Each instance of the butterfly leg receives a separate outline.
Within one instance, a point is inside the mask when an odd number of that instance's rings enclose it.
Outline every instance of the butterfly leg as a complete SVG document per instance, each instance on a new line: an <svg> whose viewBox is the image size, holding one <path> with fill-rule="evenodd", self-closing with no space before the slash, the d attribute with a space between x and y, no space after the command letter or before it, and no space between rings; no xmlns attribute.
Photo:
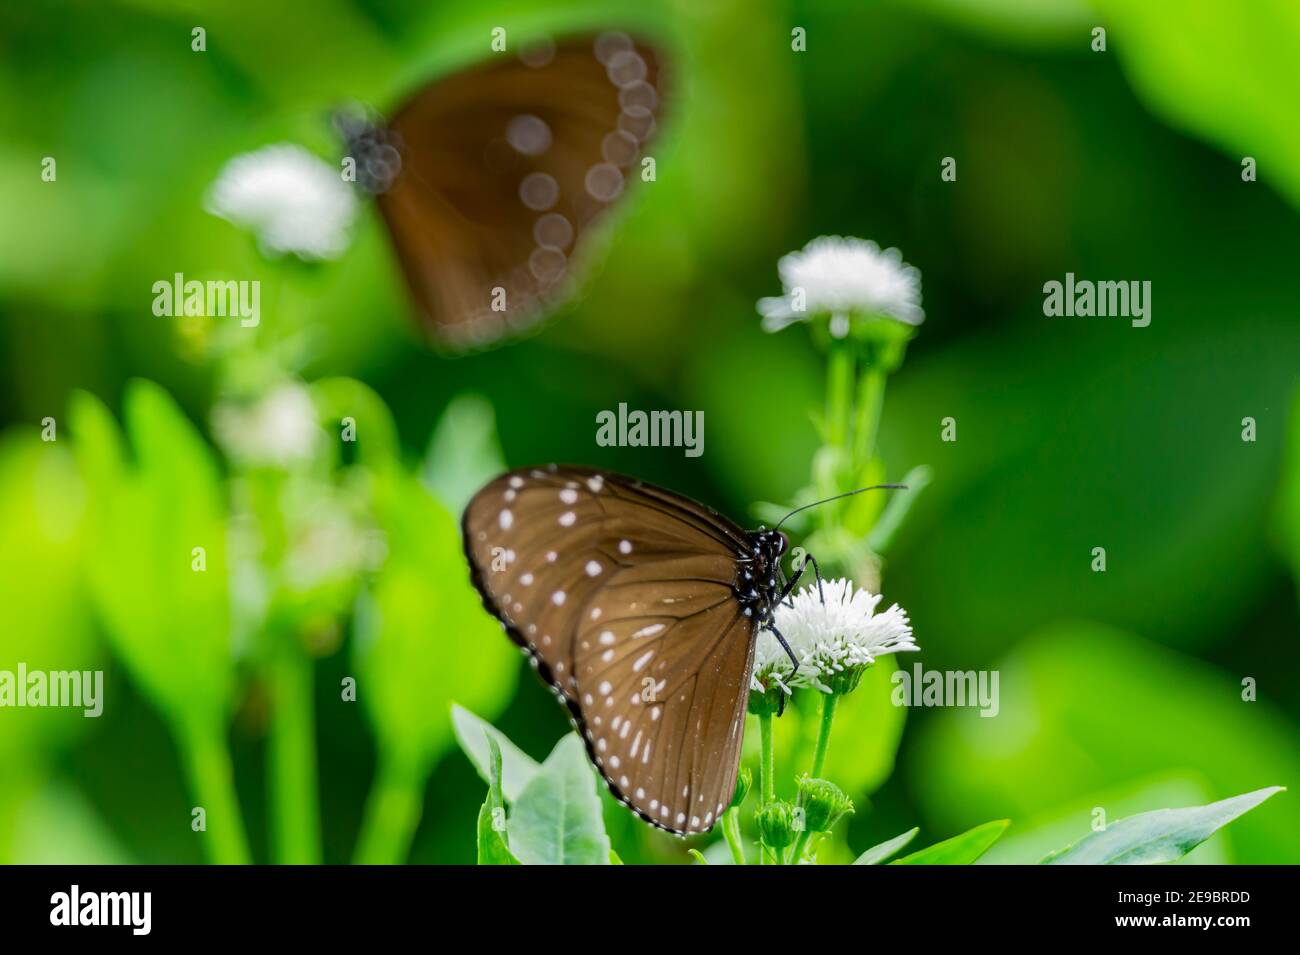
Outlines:
<svg viewBox="0 0 1300 955"><path fill-rule="evenodd" d="M805 554L804 565L812 564L817 584L821 603L824 607L825 603L823 585L823 580L818 563L812 554Z"/></svg>
<svg viewBox="0 0 1300 955"><path fill-rule="evenodd" d="M789 595L803 575L806 564L805 561L792 575L788 581L784 581L784 585L778 598L778 602L793 607L793 603Z"/></svg>
<svg viewBox="0 0 1300 955"><path fill-rule="evenodd" d="M785 639L773 622L770 620L765 623L763 628L771 631L779 643L792 661L793 667L792 675L798 672L799 667L799 663L798 659Z"/></svg>
<svg viewBox="0 0 1300 955"><path fill-rule="evenodd" d="M824 593L819 565L813 555L805 553L804 558L790 580L786 582L778 601L786 606L794 606L790 594L801 578L811 562L817 582L819 595L822 605L825 605Z"/></svg>

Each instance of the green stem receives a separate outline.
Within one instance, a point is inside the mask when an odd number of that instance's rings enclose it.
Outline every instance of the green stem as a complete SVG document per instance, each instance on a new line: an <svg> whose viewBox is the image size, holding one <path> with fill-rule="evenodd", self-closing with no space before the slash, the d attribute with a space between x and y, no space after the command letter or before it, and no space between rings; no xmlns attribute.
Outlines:
<svg viewBox="0 0 1300 955"><path fill-rule="evenodd" d="M800 831L796 841L792 848L788 861L791 864L798 865L800 862L810 835L809 831L805 829Z"/></svg>
<svg viewBox="0 0 1300 955"><path fill-rule="evenodd" d="M766 805L774 801L775 797L774 756L772 733L772 713L759 714L761 760L759 773L760 781L761 805Z"/></svg>
<svg viewBox="0 0 1300 955"><path fill-rule="evenodd" d="M825 693L822 700L822 715L810 774L812 778L821 778L832 726L838 699L838 695L833 693Z"/></svg>
<svg viewBox="0 0 1300 955"><path fill-rule="evenodd" d="M178 742L193 799L204 811L203 841L209 863L225 865L248 864L252 861L233 780L233 770L221 728L194 726L179 734Z"/></svg>
<svg viewBox="0 0 1300 955"><path fill-rule="evenodd" d="M854 372L854 357L852 349L847 343L837 340L831 342L828 360L825 438L827 444L842 448L848 445Z"/></svg>
<svg viewBox="0 0 1300 955"><path fill-rule="evenodd" d="M810 774L810 778L821 778L839 695L833 693L823 694L822 703L822 714ZM804 828L799 834L787 858L789 864L799 864L812 833Z"/></svg>
<svg viewBox="0 0 1300 955"><path fill-rule="evenodd" d="M856 419L854 427L853 452L854 480L858 480L862 470L870 465L874 451L885 391L886 373L876 361L864 366L860 376L856 406Z"/></svg>
<svg viewBox="0 0 1300 955"><path fill-rule="evenodd" d="M772 733L772 714L766 711L758 716L760 731L760 756L759 779L761 800L759 806L765 806L775 801L775 784L774 757ZM760 864L773 864L776 860L775 854L769 847L760 845Z"/></svg>
<svg viewBox="0 0 1300 955"><path fill-rule="evenodd" d="M422 811L425 774L410 765L383 759L368 799L354 860L358 864L400 864L406 860Z"/></svg>
<svg viewBox="0 0 1300 955"><path fill-rule="evenodd" d="M846 341L832 340L829 346L825 419L823 430L824 447L814 468L814 483L818 499L830 498L842 490L844 468L851 463L848 458L853 412L853 395L855 371L855 355L851 345ZM828 535L836 526L839 504L817 509L814 519Z"/></svg>
<svg viewBox="0 0 1300 955"><path fill-rule="evenodd" d="M722 830L731 851L734 863L738 865L746 865L747 863L741 834L739 812L737 808L733 807L726 810L722 822Z"/></svg>
<svg viewBox="0 0 1300 955"><path fill-rule="evenodd" d="M274 710L269 741L272 860L281 864L319 864L321 860L320 824L313 693L313 662L304 649L295 642L285 641L285 645L277 649L270 663L269 678Z"/></svg>

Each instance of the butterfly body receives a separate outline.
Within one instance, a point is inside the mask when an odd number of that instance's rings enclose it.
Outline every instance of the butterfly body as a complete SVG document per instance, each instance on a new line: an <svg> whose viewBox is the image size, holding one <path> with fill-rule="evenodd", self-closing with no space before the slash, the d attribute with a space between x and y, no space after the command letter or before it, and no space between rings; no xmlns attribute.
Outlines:
<svg viewBox="0 0 1300 955"><path fill-rule="evenodd" d="M781 586L784 582L780 559L789 547L788 538L780 531L761 529L748 534L749 554L738 562L738 576L735 586L737 598L746 616L755 619L761 627L772 623L776 606L781 598Z"/></svg>
<svg viewBox="0 0 1300 955"><path fill-rule="evenodd" d="M464 544L473 581L484 602L566 706L610 790L648 822L680 834L705 832L718 820L734 795L756 638L784 594L780 560L789 543L779 531L746 531L702 504L626 476L586 468L551 466L507 472L478 491L463 517Z"/></svg>

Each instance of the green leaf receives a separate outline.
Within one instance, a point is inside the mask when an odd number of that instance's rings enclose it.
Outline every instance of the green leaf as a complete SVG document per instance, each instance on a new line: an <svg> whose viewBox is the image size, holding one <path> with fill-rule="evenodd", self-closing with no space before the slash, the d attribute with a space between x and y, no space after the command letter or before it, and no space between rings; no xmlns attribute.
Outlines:
<svg viewBox="0 0 1300 955"><path fill-rule="evenodd" d="M1136 93L1171 125L1209 140L1235 160L1247 155L1259 158L1260 178L1276 185L1296 204L1300 204L1300 131L1294 121L1294 105L1300 95L1300 79L1293 68L1300 51L1300 12L1290 0L1256 0L1247 16L1237 16L1222 4L1173 0L1126 3L1115 0L1093 0L1111 30L1110 43L1123 64Z"/></svg>
<svg viewBox="0 0 1300 955"><path fill-rule="evenodd" d="M1116 820L1161 806L1182 806L1199 805L1213 801L1216 792L1196 772L1158 774L1112 786L1082 792L1046 810L1016 814L1014 827L977 861L977 865L1034 865L1055 850L1078 840L1100 816L1097 810L1103 810L1105 819ZM1232 848L1226 839L1207 841L1180 860L1179 864L1227 864L1232 862ZM1234 831L1232 838L1236 840L1239 834Z"/></svg>
<svg viewBox="0 0 1300 955"><path fill-rule="evenodd" d="M484 397L464 393L456 397L448 404L434 431L422 468L421 478L426 487L454 514L460 514L474 493L488 481L505 469L504 457L497 435L493 407Z"/></svg>
<svg viewBox="0 0 1300 955"><path fill-rule="evenodd" d="M595 779L581 741L575 734L562 738L535 776L528 783L513 806L509 821L510 844L517 858L526 865L568 865L609 864L610 844L604 828Z"/></svg>
<svg viewBox="0 0 1300 955"><path fill-rule="evenodd" d="M1203 782L1206 792L1127 805L1107 815L1113 820L1151 807L1197 805L1224 793L1241 793L1277 784L1295 791L1300 785L1300 754L1296 746L1296 723L1269 699L1243 703L1243 672L1229 672L1100 623L1064 622L1022 641L1015 653L995 663L1000 674L1000 715L986 720L970 709L935 711L910 741L909 778L925 816L956 832L984 819L1013 814L1019 835L1022 820L1070 803L1084 812L1074 830L1043 845L1021 861L1030 862L1086 833L1090 807L1112 805L1108 798L1145 780L1172 773ZM1229 862L1289 863L1300 857L1300 808L1289 798L1237 820L1227 838L1210 843L1228 852Z"/></svg>
<svg viewBox="0 0 1300 955"><path fill-rule="evenodd" d="M870 531L867 543L869 548L877 554L885 554L921 493L931 482L933 478L932 469L924 464L911 469L899 482L908 489L891 493L878 519Z"/></svg>
<svg viewBox="0 0 1300 955"><path fill-rule="evenodd" d="M709 863L705 856L697 849L692 848L688 850L688 854L694 859L697 864L705 865L709 865Z"/></svg>
<svg viewBox="0 0 1300 955"><path fill-rule="evenodd" d="M93 620L82 577L85 490L65 441L43 442L34 428L9 431L0 438L0 604L4 609L4 625L0 633L0 670L13 670L21 660L30 672L48 669L102 670L104 650ZM57 762L59 746L87 734L99 720L85 718L86 708L6 708L0 716L0 791L0 819L19 796L19 777L31 776L33 786L49 762ZM22 830L0 823L17 838ZM4 857L5 836L0 836L0 858ZM104 706L102 688L96 703Z"/></svg>
<svg viewBox="0 0 1300 955"><path fill-rule="evenodd" d="M417 767L431 768L454 743L450 704L453 699L491 717L509 701L520 669L518 652L500 630L498 623L483 610L480 598L468 581L457 522L433 496L410 475L394 475L386 484L377 513L389 547L387 559L358 606L354 647L362 690L359 694L382 748L395 761Z"/></svg>
<svg viewBox="0 0 1300 955"><path fill-rule="evenodd" d="M502 788L506 801L513 803L540 768L538 763L520 749L499 730L458 704L452 704L451 713L454 732L462 749L485 781L491 782L491 769L489 739L494 743L502 758Z"/></svg>
<svg viewBox="0 0 1300 955"><path fill-rule="evenodd" d="M1095 25L1096 15L1085 0L1055 0L1049 4L1030 0L917 0L914 9L993 41L1026 48L1058 48L1087 43L1090 28Z"/></svg>
<svg viewBox="0 0 1300 955"><path fill-rule="evenodd" d="M965 865L973 863L1003 834L1009 825L1009 820L994 820L976 827L963 833L896 860L889 864L916 865Z"/></svg>
<svg viewBox="0 0 1300 955"><path fill-rule="evenodd" d="M226 503L215 456L169 394L153 382L134 380L128 386L124 401L126 426L135 462L127 463L126 442L105 406L95 397L79 392L72 400L71 419L78 462L88 490L88 525L84 562L91 593L111 642L135 682L173 724L220 721L232 697L235 675L230 639Z"/></svg>
<svg viewBox="0 0 1300 955"><path fill-rule="evenodd" d="M356 423L356 446L357 460L377 475L390 474L396 471L401 462L401 444L391 413L378 394L366 385L354 379L343 377L319 379L310 385L313 402L330 430L338 428L346 417Z"/></svg>
<svg viewBox="0 0 1300 955"><path fill-rule="evenodd" d="M615 850L611 849L610 852L610 864L615 865L622 865L624 864L621 858Z"/></svg>
<svg viewBox="0 0 1300 955"><path fill-rule="evenodd" d="M506 835L506 817L504 800L501 787L502 767L502 753L496 740L491 734L484 734L489 751L490 775L488 796L480 810L477 827L478 843L478 865L516 865L520 864L510 851Z"/></svg>
<svg viewBox="0 0 1300 955"><path fill-rule="evenodd" d="M919 828L914 828L898 836L872 847L865 851L854 861L853 865L878 865L891 857L907 845L919 833Z"/></svg>
<svg viewBox="0 0 1300 955"><path fill-rule="evenodd" d="M1043 859L1042 864L1150 864L1174 861L1184 856L1216 831L1265 801L1285 787L1273 786L1198 807L1156 810L1124 818Z"/></svg>

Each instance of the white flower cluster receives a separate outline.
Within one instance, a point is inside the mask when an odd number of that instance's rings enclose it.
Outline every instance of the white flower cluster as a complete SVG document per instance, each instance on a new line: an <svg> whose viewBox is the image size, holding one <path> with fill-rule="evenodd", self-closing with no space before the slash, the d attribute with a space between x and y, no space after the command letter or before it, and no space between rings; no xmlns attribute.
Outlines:
<svg viewBox="0 0 1300 955"><path fill-rule="evenodd" d="M800 686L831 692L827 682L833 675L873 663L878 657L892 653L918 650L906 612L895 603L882 613L875 613L882 597L856 588L849 579L824 580L820 593L815 583L792 595L791 606L779 605L773 622L800 661L797 673L789 656L770 630L759 634L750 689L760 693L777 686L788 694Z"/></svg>
<svg viewBox="0 0 1300 955"><path fill-rule="evenodd" d="M340 172L299 145L277 144L234 157L223 168L205 200L206 211L254 233L264 250L271 254L292 253L303 259L330 259L338 257L348 246L349 230L359 205L351 186L342 179Z"/></svg>
<svg viewBox="0 0 1300 955"><path fill-rule="evenodd" d="M758 304L765 331L774 332L819 314L831 313L845 331L850 314L884 315L912 326L923 322L919 270L905 263L898 248L882 249L874 242L853 237L823 236L812 240L803 249L783 256L777 265L785 294L761 299Z"/></svg>
<svg viewBox="0 0 1300 955"><path fill-rule="evenodd" d="M241 405L224 402L217 405L213 413L213 430L217 442L231 459L246 465L286 468L311 459L326 437L318 421L318 414L309 392L299 384L282 384L255 404Z"/></svg>

